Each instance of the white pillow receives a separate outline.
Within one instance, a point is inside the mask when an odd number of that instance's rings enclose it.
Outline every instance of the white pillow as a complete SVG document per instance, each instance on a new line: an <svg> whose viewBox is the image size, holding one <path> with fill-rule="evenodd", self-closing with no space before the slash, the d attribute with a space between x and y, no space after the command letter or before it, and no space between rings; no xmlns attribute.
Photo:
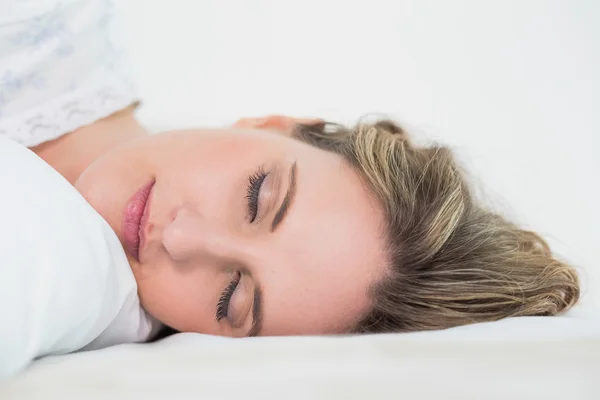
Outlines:
<svg viewBox="0 0 600 400"><path fill-rule="evenodd" d="M0 319L0 379L15 373L32 360L46 355L69 353L83 348L90 349L104 347L112 344L147 340L152 330L152 322L140 306L136 283L123 250L115 234L106 222L64 178L28 149L0 136Z"/></svg>

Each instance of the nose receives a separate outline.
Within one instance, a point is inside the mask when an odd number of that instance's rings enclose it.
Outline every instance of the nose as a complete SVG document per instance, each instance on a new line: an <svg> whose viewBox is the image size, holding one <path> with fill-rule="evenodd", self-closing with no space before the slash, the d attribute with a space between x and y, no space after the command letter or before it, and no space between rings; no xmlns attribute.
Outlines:
<svg viewBox="0 0 600 400"><path fill-rule="evenodd" d="M206 259L231 258L235 257L239 247L236 243L235 235L224 226L216 221L210 220L194 211L186 208L182 208L178 210L174 219L163 231L162 240L163 245L167 252L174 261L183 262L201 258Z"/></svg>

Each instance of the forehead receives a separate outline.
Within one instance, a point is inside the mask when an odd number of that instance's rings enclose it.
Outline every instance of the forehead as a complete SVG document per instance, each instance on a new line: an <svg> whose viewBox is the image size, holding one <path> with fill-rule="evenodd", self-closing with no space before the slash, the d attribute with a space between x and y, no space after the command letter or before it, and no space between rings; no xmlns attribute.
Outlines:
<svg viewBox="0 0 600 400"><path fill-rule="evenodd" d="M385 274L386 266L382 233L383 217L378 203L374 199L359 176L340 156L299 143L293 153L297 156L297 194L288 216L278 232L274 234L272 250L268 262L270 266L264 280L264 316L263 331L264 335L285 334L338 333L346 330L368 309L371 303L368 292L371 285Z"/></svg>

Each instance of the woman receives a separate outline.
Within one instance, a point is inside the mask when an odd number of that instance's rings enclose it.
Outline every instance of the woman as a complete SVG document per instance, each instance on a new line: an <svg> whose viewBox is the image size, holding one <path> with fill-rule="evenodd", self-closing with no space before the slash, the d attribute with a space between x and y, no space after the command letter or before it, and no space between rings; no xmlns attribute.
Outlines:
<svg viewBox="0 0 600 400"><path fill-rule="evenodd" d="M446 147L416 147L401 128L391 122L362 123L350 128L327 123L276 116L242 120L231 129L191 130L148 135L132 113L136 103L117 42L109 41L113 12L105 0L60 4L43 12L30 12L28 23L4 25L2 54L33 58L29 68L3 72L10 84L1 88L0 131L26 145L68 179L119 236L137 282L140 299L147 312L173 330L231 336L318 334L354 332L399 332L435 329L522 315L554 315L571 307L579 298L579 282L574 268L554 258L542 238L481 207L471 194L463 174ZM87 16L87 25L70 23L72 15ZM39 24L43 36L30 34Z"/></svg>

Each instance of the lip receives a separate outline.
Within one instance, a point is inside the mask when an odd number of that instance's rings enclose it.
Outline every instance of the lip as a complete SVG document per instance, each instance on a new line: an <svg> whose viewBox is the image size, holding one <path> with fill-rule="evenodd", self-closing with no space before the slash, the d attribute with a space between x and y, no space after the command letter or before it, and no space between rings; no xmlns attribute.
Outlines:
<svg viewBox="0 0 600 400"><path fill-rule="evenodd" d="M146 240L145 229L148 220L150 208L149 203L150 195L155 182L154 178L138 190L131 198L128 202L125 209L122 228L124 245L125 249L136 261L140 262L139 255L142 250Z"/></svg>

